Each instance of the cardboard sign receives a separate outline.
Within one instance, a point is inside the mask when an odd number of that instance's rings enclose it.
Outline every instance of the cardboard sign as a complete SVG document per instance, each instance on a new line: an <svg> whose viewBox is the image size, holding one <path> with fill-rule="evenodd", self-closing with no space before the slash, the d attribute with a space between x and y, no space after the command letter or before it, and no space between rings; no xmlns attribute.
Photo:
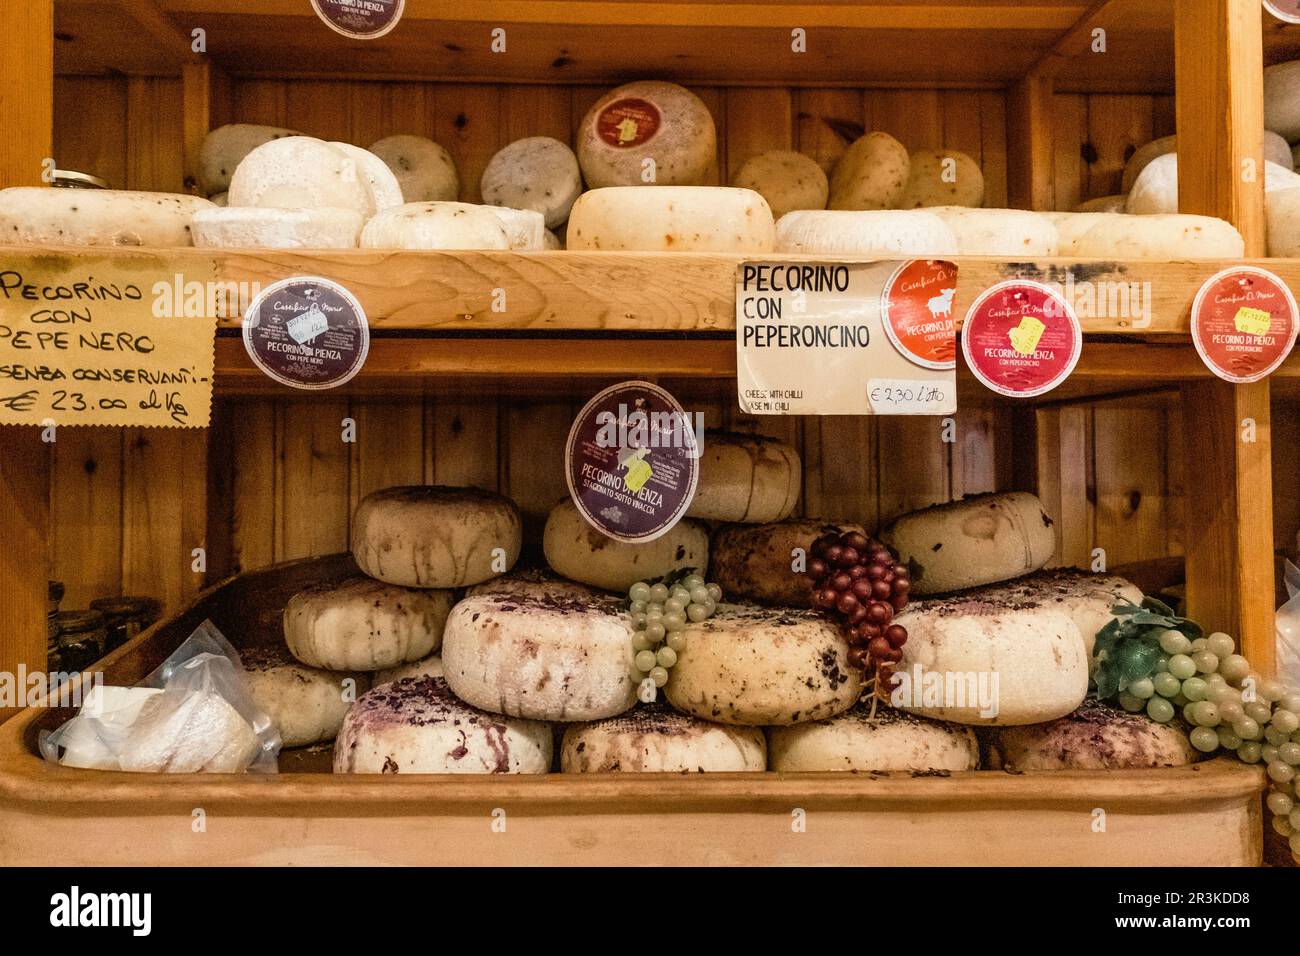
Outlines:
<svg viewBox="0 0 1300 956"><path fill-rule="evenodd" d="M1290 354L1296 342L1298 325L1297 304L1290 290L1280 278L1264 269L1243 266L1223 270L1206 281L1194 299L1191 316L1192 341L1204 363L1219 377L1230 382L1242 384L1258 381L1276 370Z"/></svg>
<svg viewBox="0 0 1300 956"><path fill-rule="evenodd" d="M185 276L175 275L174 266L152 256L42 254L0 257L0 424L49 426L85 425L204 428L210 423L215 333L225 302L212 265L189 267Z"/></svg>

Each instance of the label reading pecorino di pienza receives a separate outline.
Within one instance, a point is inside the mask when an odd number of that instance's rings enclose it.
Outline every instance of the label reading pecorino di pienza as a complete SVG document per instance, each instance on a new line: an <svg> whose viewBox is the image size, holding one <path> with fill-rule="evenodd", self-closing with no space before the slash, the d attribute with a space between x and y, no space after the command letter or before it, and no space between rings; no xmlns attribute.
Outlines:
<svg viewBox="0 0 1300 956"><path fill-rule="evenodd" d="M249 306L243 322L243 341L250 358L266 375L282 385L305 390L322 390L336 387L350 381L363 367L368 353L370 337L367 319L359 302L341 285L320 277L296 277L279 281L264 289Z"/></svg>

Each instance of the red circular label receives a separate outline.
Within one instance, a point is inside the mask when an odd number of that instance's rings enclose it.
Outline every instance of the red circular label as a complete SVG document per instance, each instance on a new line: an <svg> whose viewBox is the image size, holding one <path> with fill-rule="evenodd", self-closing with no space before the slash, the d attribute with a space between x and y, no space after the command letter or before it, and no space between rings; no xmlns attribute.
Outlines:
<svg viewBox="0 0 1300 956"><path fill-rule="evenodd" d="M250 358L267 376L286 386L310 390L329 389L346 383L360 371L366 359L369 345L369 329L365 313L357 300L343 287L327 279L316 277L297 277L276 282L262 291L250 305L243 322L243 341Z"/></svg>
<svg viewBox="0 0 1300 956"><path fill-rule="evenodd" d="M954 263L940 260L913 260L899 266L885 284L881 303L883 324L888 337L898 351L911 362L926 368L942 370L955 368L956 344L956 328L952 313L958 269Z"/></svg>
<svg viewBox="0 0 1300 956"><path fill-rule="evenodd" d="M979 380L994 392L1011 397L1033 397L1052 390L1068 377L1078 360L1082 346L1082 332L1078 319L1069 303L1050 287L1032 280L1013 279L996 284L985 291L968 310L961 334L962 348L967 365Z"/></svg>
<svg viewBox="0 0 1300 956"><path fill-rule="evenodd" d="M644 144L656 134L661 124L661 113L651 102L637 98L619 99L603 109L598 116L596 126L597 135L610 145L619 148L630 148Z"/></svg>
<svg viewBox="0 0 1300 956"><path fill-rule="evenodd" d="M1296 303L1288 287L1275 275L1259 268L1243 266L1224 270L1206 281L1193 302L1191 324L1193 342L1203 361L1220 378L1236 383L1255 382L1270 374L1287 358L1295 344L1298 328Z"/></svg>
<svg viewBox="0 0 1300 956"><path fill-rule="evenodd" d="M1264 6L1274 17L1289 23L1300 23L1300 0L1263 0Z"/></svg>
<svg viewBox="0 0 1300 956"><path fill-rule="evenodd" d="M320 18L333 30L350 38L359 39L375 39L383 36L394 29L404 13L405 0L311 0L313 7Z"/></svg>
<svg viewBox="0 0 1300 956"><path fill-rule="evenodd" d="M698 463L702 440L702 422L692 418L668 392L648 382L625 382L600 392L582 409L572 426L565 449L566 477L572 500L588 522L604 534L621 541L634 543L652 541L670 530L683 516L695 494L698 478Z"/></svg>

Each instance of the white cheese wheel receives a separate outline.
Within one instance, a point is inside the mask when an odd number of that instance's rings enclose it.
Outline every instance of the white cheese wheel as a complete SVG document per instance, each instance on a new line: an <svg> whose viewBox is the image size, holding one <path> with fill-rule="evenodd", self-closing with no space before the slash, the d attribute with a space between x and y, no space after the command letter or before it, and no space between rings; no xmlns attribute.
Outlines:
<svg viewBox="0 0 1300 956"><path fill-rule="evenodd" d="M622 86L601 97L586 114L577 132L577 154L585 180L590 188L654 185L665 186L706 184L717 160L716 127L707 107L697 96L679 85L658 81L639 81Z"/></svg>
<svg viewBox="0 0 1300 956"><path fill-rule="evenodd" d="M1058 249L1058 237L1056 228L1050 219L1038 212L1010 209L973 209L956 206L934 206L926 210L939 217L949 226L957 240L959 254L970 255L1017 257L1030 256L1056 256Z"/></svg>
<svg viewBox="0 0 1300 956"><path fill-rule="evenodd" d="M1264 71L1264 121L1266 128L1275 131L1292 144L1300 140L1300 59L1268 66Z"/></svg>
<svg viewBox="0 0 1300 956"><path fill-rule="evenodd" d="M453 588L480 583L512 568L522 548L522 521L516 505L506 497L478 489L435 486L398 486L371 493L359 504L352 521L352 551L359 568L370 577L396 585L421 588Z"/></svg>
<svg viewBox="0 0 1300 956"><path fill-rule="evenodd" d="M589 721L614 716L636 705L637 682L633 678L632 624L620 598L567 582L515 579L480 586L456 605L448 619L442 651L444 676L458 698L484 710L513 716L555 721Z"/></svg>
<svg viewBox="0 0 1300 956"><path fill-rule="evenodd" d="M896 208L904 197L910 174L910 162L907 149L897 140L884 132L870 132L857 140L839 157L830 178L829 208L833 210L882 210Z"/></svg>
<svg viewBox="0 0 1300 956"><path fill-rule="evenodd" d="M979 207L983 205L985 189L984 179L978 163L965 153L948 149L924 149L911 151L908 181L902 196L897 205L903 209L950 206L961 207Z"/></svg>
<svg viewBox="0 0 1300 956"><path fill-rule="evenodd" d="M770 769L779 772L827 772L831 771L941 773L962 772L978 769L979 764L979 744L970 727L924 719L878 703L873 718L870 703L863 701L845 713L833 718L785 727L773 727L770 731Z"/></svg>
<svg viewBox="0 0 1300 956"><path fill-rule="evenodd" d="M804 571L794 569L805 567L812 543L823 534L866 533L863 526L848 522L829 522L812 519L792 518L777 523L725 525L716 530L710 545L710 566L708 580L719 585L728 600L792 607L811 607L811 580Z"/></svg>
<svg viewBox="0 0 1300 956"><path fill-rule="evenodd" d="M1270 130L1265 130L1263 134L1263 157L1267 162L1271 162L1289 171L1294 171L1295 167L1294 159L1290 144L1280 135Z"/></svg>
<svg viewBox="0 0 1300 956"><path fill-rule="evenodd" d="M213 205L224 208L228 206L228 192L222 192L211 196L209 201L213 203Z"/></svg>
<svg viewBox="0 0 1300 956"><path fill-rule="evenodd" d="M762 730L754 727L727 726L700 720L674 711L661 703L641 706L621 716L592 723L570 725L565 731L561 751L561 770L568 773L647 772L668 773L731 772L760 772L766 769L766 744Z"/></svg>
<svg viewBox="0 0 1300 956"><path fill-rule="evenodd" d="M708 568L708 530L702 523L685 517L660 537L648 542L634 544L618 541L605 535L585 520L570 498L566 497L551 511L545 526L543 547L547 562L554 571L572 580L611 591L624 592L635 582L661 576L681 567Z"/></svg>
<svg viewBox="0 0 1300 956"><path fill-rule="evenodd" d="M0 244L14 245L136 246L171 247L192 245L191 222L196 211L214 208L206 199L178 194L41 187L16 187L0 190Z"/></svg>
<svg viewBox="0 0 1300 956"><path fill-rule="evenodd" d="M1241 258L1244 254L1244 240L1238 231L1225 221L1210 216L1170 215L1123 215L1102 219L1073 241L1073 254L1080 257L1181 259L1186 258Z"/></svg>
<svg viewBox="0 0 1300 956"><path fill-rule="evenodd" d="M290 137L269 142L251 151L236 169L229 188L229 205L287 209L330 208L351 209L367 219L375 214L374 198L363 172L349 154L329 143L309 137Z"/></svg>
<svg viewBox="0 0 1300 956"><path fill-rule="evenodd" d="M205 138L200 151L200 186L205 194L210 196L227 191L235 171L244 158L256 148L274 140L303 135L297 131L277 127L249 124L227 124L210 131Z"/></svg>
<svg viewBox="0 0 1300 956"><path fill-rule="evenodd" d="M440 654L434 653L420 660L375 672L372 682L374 686L407 678L435 677L440 678L444 676L444 672Z"/></svg>
<svg viewBox="0 0 1300 956"><path fill-rule="evenodd" d="M423 658L441 645L446 620L453 602L451 591L402 587L360 576L338 583L317 584L294 595L287 604L283 615L284 640L293 656L309 666L341 671L376 671Z"/></svg>
<svg viewBox="0 0 1300 956"><path fill-rule="evenodd" d="M363 223L361 215L349 209L279 209L248 207L201 209L194 214L192 225L194 244L202 248L334 249L356 248Z"/></svg>
<svg viewBox="0 0 1300 956"><path fill-rule="evenodd" d="M348 143L331 141L330 145L342 151L353 160L370 191L374 210L377 212L403 205L404 201L402 189L395 175L383 160L371 152Z"/></svg>
<svg viewBox="0 0 1300 956"><path fill-rule="evenodd" d="M144 701L123 743L119 758L121 769L130 772L175 773L239 773L245 771L259 754L261 742L254 729L225 697L213 688L186 693L158 694Z"/></svg>
<svg viewBox="0 0 1300 956"><path fill-rule="evenodd" d="M756 435L709 431L704 434L699 462L699 476L696 493L686 512L688 516L708 520L753 523L780 521L791 514L800 495L802 464L796 448L778 440Z"/></svg>
<svg viewBox="0 0 1300 956"><path fill-rule="evenodd" d="M532 210L515 209L496 206L484 206L499 219L506 232L510 250L516 251L540 251L545 248L547 232L542 214Z"/></svg>
<svg viewBox="0 0 1300 956"><path fill-rule="evenodd" d="M1075 213L1122 213L1126 211L1127 194L1119 194L1092 198L1081 203L1075 208Z"/></svg>
<svg viewBox="0 0 1300 956"><path fill-rule="evenodd" d="M799 211L786 214L776 225L776 251L780 253L869 256L919 255L926 256L958 255L957 239L948 224L928 210L884 210L880 211Z"/></svg>
<svg viewBox="0 0 1300 956"><path fill-rule="evenodd" d="M421 202L408 204L379 213L367 223L362 232L360 244L362 248L428 250L510 250L510 239L502 220L491 208L456 202Z"/></svg>
<svg viewBox="0 0 1300 956"><path fill-rule="evenodd" d="M549 773L554 745L549 724L483 712L456 698L443 678L408 678L376 687L360 698L347 714L334 746L334 773L374 774Z"/></svg>
<svg viewBox="0 0 1300 956"><path fill-rule="evenodd" d="M1274 257L1293 257L1300 256L1300 188L1267 192L1265 200L1267 227L1267 255Z"/></svg>
<svg viewBox="0 0 1300 956"><path fill-rule="evenodd" d="M1126 203L1126 212L1137 215L1170 214L1178 213L1178 172L1177 155L1170 153L1154 158L1145 168L1135 181ZM1275 190L1300 187L1300 175L1285 167L1266 160L1264 172L1265 191L1270 192Z"/></svg>
<svg viewBox="0 0 1300 956"><path fill-rule="evenodd" d="M791 211L825 209L829 195L829 182L825 173L815 160L801 153L790 151L774 150L751 157L738 170L731 184L736 187L753 190L763 196L777 219Z"/></svg>
<svg viewBox="0 0 1300 956"><path fill-rule="evenodd" d="M683 186L650 188L620 187L595 189L582 195L572 207L565 240L568 250L688 252L772 253L775 229L771 211L761 194L745 189Z"/></svg>
<svg viewBox="0 0 1300 956"><path fill-rule="evenodd" d="M1055 770L1111 770L1182 766L1195 762L1199 757L1182 729L1174 724L1160 724L1142 715L1131 714L1088 697L1076 711L1054 720L1028 726L1000 728L987 732L987 758L991 768L1017 772Z"/></svg>
<svg viewBox="0 0 1300 956"><path fill-rule="evenodd" d="M490 160L482 175L480 187L483 202L490 205L537 212L543 215L546 227L552 228L566 221L574 203L584 190L577 157L567 145L554 138L539 136L519 140L498 151Z"/></svg>
<svg viewBox="0 0 1300 956"><path fill-rule="evenodd" d="M240 650L240 656L250 697L260 710L269 715L279 731L284 747L299 747L334 739L351 704L371 687L370 674L335 672L306 666L293 659L283 646L266 646Z"/></svg>
<svg viewBox="0 0 1300 956"><path fill-rule="evenodd" d="M1126 163L1122 173L1121 190L1125 194L1131 191L1138 177L1152 161L1161 156L1176 152L1177 136L1169 135L1149 142L1136 149Z"/></svg>
<svg viewBox="0 0 1300 956"><path fill-rule="evenodd" d="M860 672L848 664L848 645L835 624L817 612L720 603L714 616L699 624L688 624L683 632L686 642L663 690L667 699L677 709L709 721L753 726L786 725L832 717L851 708L863 692Z"/></svg>
<svg viewBox="0 0 1300 956"><path fill-rule="evenodd" d="M1078 256L1077 249L1078 240L1099 223L1125 215L1121 208L1119 212L1098 211L1060 212L1048 212L1042 214L1052 221L1057 230L1058 254L1062 256Z"/></svg>
<svg viewBox="0 0 1300 956"><path fill-rule="evenodd" d="M384 161L397 179L405 203L458 200L459 195L459 179L454 159L446 149L428 138L412 135L396 135L382 139L371 145L369 151Z"/></svg>
<svg viewBox="0 0 1300 956"><path fill-rule="evenodd" d="M1044 567L1055 549L1055 533L1052 521L1035 495L1018 492L975 496L901 515L880 529L879 536L911 570L912 594L924 595L948 592L1008 580Z"/></svg>

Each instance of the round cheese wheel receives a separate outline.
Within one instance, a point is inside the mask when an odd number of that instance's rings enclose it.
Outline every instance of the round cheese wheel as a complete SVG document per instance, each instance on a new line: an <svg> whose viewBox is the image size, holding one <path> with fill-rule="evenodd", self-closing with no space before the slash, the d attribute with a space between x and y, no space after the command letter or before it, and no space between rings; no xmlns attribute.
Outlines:
<svg viewBox="0 0 1300 956"><path fill-rule="evenodd" d="M342 671L376 671L423 658L441 645L446 620L453 602L450 591L406 588L359 576L337 584L319 584L295 594L284 607L283 624L286 643L295 658L310 666Z"/></svg>
<svg viewBox="0 0 1300 956"><path fill-rule="evenodd" d="M205 194L211 196L228 190L235 171L244 158L257 147L277 139L302 136L299 132L283 128L251 124L227 124L210 131L205 138L200 151L200 186Z"/></svg>
<svg viewBox="0 0 1300 956"><path fill-rule="evenodd" d="M1300 140L1300 61L1295 60L1266 67L1264 71L1264 122L1267 129L1275 131L1292 144Z"/></svg>
<svg viewBox="0 0 1300 956"><path fill-rule="evenodd" d="M926 595L953 591L1008 580L1044 567L1055 549L1055 533L1052 520L1043 509L1040 500L1030 493L1012 493L979 495L901 515L880 530L879 536L911 570L913 595Z"/></svg>
<svg viewBox="0 0 1300 956"><path fill-rule="evenodd" d="M679 710L713 722L756 726L786 725L832 717L851 708L862 693L861 673L847 662L848 645L837 627L825 617L812 611L764 608L752 605L719 604L714 616L699 624L689 624L683 632L686 642L663 690L668 701Z"/></svg>
<svg viewBox="0 0 1300 956"><path fill-rule="evenodd" d="M830 719L770 729L770 768L779 772L824 772L828 771L942 773L976 770L979 765L979 744L971 728L950 723L927 720L881 704L877 705L874 717L870 702L864 701L845 713Z"/></svg>
<svg viewBox="0 0 1300 956"><path fill-rule="evenodd" d="M1080 213L1122 213L1126 211L1127 194L1119 194L1092 198L1081 203L1076 207L1075 212Z"/></svg>
<svg viewBox="0 0 1300 956"><path fill-rule="evenodd" d="M1168 214L1178 213L1178 173L1177 154L1168 153L1153 159L1138 176L1128 196L1126 207L1127 213L1139 215ZM1281 189L1300 187L1300 175L1285 167L1266 160L1264 166L1265 192Z"/></svg>
<svg viewBox="0 0 1300 956"><path fill-rule="evenodd" d="M241 650L240 655L250 696L259 709L269 715L279 730L283 747L299 747L334 739L351 704L370 688L370 674L334 672L306 666L293 659L285 647L264 646Z"/></svg>
<svg viewBox="0 0 1300 956"><path fill-rule="evenodd" d="M716 531L711 542L709 580L719 585L728 599L791 607L811 607L811 580L803 570L794 570L797 561L800 568L805 567L812 543L823 534L857 532L865 534L865 529L859 524L795 518L775 523L726 525Z"/></svg>
<svg viewBox="0 0 1300 956"><path fill-rule="evenodd" d="M372 682L374 686L407 678L435 677L440 678L444 676L444 672L440 655L436 652L420 660L398 665L392 668L388 668L374 673Z"/></svg>
<svg viewBox="0 0 1300 956"><path fill-rule="evenodd" d="M350 155L329 143L309 137L288 137L263 144L250 152L236 169L229 188L229 205L287 209L322 208L350 209L367 219L375 214L374 198L362 170Z"/></svg>
<svg viewBox="0 0 1300 956"><path fill-rule="evenodd" d="M370 191L374 210L377 212L403 205L404 201L402 190L398 180L386 163L372 152L345 142L331 142L330 145L342 151L354 161L362 178Z"/></svg>
<svg viewBox="0 0 1300 956"><path fill-rule="evenodd" d="M787 214L776 224L776 251L780 253L875 256L911 255L942 256L959 254L957 239L948 224L928 210L886 210L861 212L839 211L800 211Z"/></svg>
<svg viewBox="0 0 1300 956"><path fill-rule="evenodd" d="M510 239L502 220L491 208L456 202L422 202L407 204L378 214L367 223L362 232L360 244L362 248L429 250L510 250Z"/></svg>
<svg viewBox="0 0 1300 956"><path fill-rule="evenodd" d="M881 210L897 208L904 196L910 175L910 162L907 149L897 140L884 132L871 132L856 140L841 156L834 167L830 180L829 208L833 210Z"/></svg>
<svg viewBox="0 0 1300 956"><path fill-rule="evenodd" d="M1152 161L1161 156L1176 152L1177 136L1169 135L1149 142L1136 149L1125 165L1122 175L1121 191L1127 193L1131 191L1138 177Z"/></svg>
<svg viewBox="0 0 1300 956"><path fill-rule="evenodd" d="M443 667L448 684L460 699L485 710L515 716L556 721L583 721L615 716L635 706L637 685L633 678L634 662L631 620L619 598L568 582L515 579L480 586L456 605L448 619L442 651Z"/></svg>
<svg viewBox="0 0 1300 956"><path fill-rule="evenodd" d="M490 160L482 175L480 189L485 204L538 212L543 216L546 227L552 228L566 221L574 203L584 190L577 157L567 145L554 138L539 136L519 140L498 151Z"/></svg>
<svg viewBox="0 0 1300 956"><path fill-rule="evenodd" d="M678 568L689 567L703 570L708 564L708 530L702 523L684 518L662 536L648 542L634 544L616 540L605 535L585 520L570 498L566 497L550 512L545 528L543 546L547 562L554 571L572 580L595 587L624 593L633 583L664 575Z"/></svg>
<svg viewBox="0 0 1300 956"><path fill-rule="evenodd" d="M370 151L384 161L397 179L405 203L414 203L436 201L456 201L459 196L459 180L454 159L446 149L428 138L412 135L396 135L382 139L371 145Z"/></svg>
<svg viewBox="0 0 1300 956"><path fill-rule="evenodd" d="M553 749L552 729L545 723L487 713L458 700L442 678L408 678L376 687L361 697L347 714L334 746L334 773L423 774L500 773L549 773Z"/></svg>
<svg viewBox="0 0 1300 956"><path fill-rule="evenodd" d="M1267 229L1267 255L1274 257L1293 257L1300 256L1300 188L1266 193L1265 202Z"/></svg>
<svg viewBox="0 0 1300 956"><path fill-rule="evenodd" d="M1062 256L1078 256L1077 248L1078 240L1097 224L1125 215L1121 208L1120 212L1095 211L1063 212L1048 212L1042 214L1052 221L1057 230L1058 254Z"/></svg>
<svg viewBox="0 0 1300 956"><path fill-rule="evenodd" d="M1080 257L1177 259L1182 258L1241 258L1244 254L1244 240L1238 231L1225 221L1210 216L1171 215L1125 215L1101 219L1075 239L1073 254Z"/></svg>
<svg viewBox="0 0 1300 956"><path fill-rule="evenodd" d="M349 209L277 209L250 207L201 209L194 214L192 224L194 244L202 248L273 248L332 249L356 247L363 223L361 215Z"/></svg>
<svg viewBox="0 0 1300 956"><path fill-rule="evenodd" d="M498 206L486 206L500 221L506 232L509 249L516 251L539 251L545 248L546 240L546 230L543 215L533 210L515 209Z"/></svg>
<svg viewBox="0 0 1300 956"><path fill-rule="evenodd" d="M621 716L591 723L574 724L565 729L561 752L561 770L567 773L646 772L678 773L717 772L760 772L766 769L766 744L762 730L751 727L728 726L700 720L677 712L660 703L640 706Z"/></svg>
<svg viewBox="0 0 1300 956"><path fill-rule="evenodd" d="M707 106L697 96L679 85L658 81L639 81L622 86L601 97L586 114L577 133L577 154L587 185L593 189L610 186L679 185L702 185L707 183L717 157L716 127Z"/></svg>
<svg viewBox="0 0 1300 956"><path fill-rule="evenodd" d="M213 205L224 208L228 206L228 192L222 192L211 196L209 201L213 203Z"/></svg>
<svg viewBox="0 0 1300 956"><path fill-rule="evenodd" d="M986 751L990 768L1017 772L1052 770L1111 770L1182 766L1195 762L1199 757L1182 729L1172 724L1160 724L1142 715L1131 714L1088 697L1076 711L1057 719L1029 726L999 728L988 732Z"/></svg>
<svg viewBox="0 0 1300 956"><path fill-rule="evenodd" d="M773 251L775 228L771 211L762 196L752 190L716 187L685 187L632 188L626 187L596 189L583 194L573 206L565 237L568 250L767 253Z"/></svg>
<svg viewBox="0 0 1300 956"><path fill-rule="evenodd" d="M956 206L936 206L927 210L940 218L949 226L957 240L959 254L972 255L1020 257L1025 256L1054 256L1058 254L1058 237L1056 228L1050 219L1037 212L1009 209L972 209Z"/></svg>
<svg viewBox="0 0 1300 956"><path fill-rule="evenodd" d="M454 588L479 583L509 570L517 560L522 546L522 521L516 505L506 497L478 489L435 486L398 486L370 493L358 506L352 522L352 552L362 572L387 583L416 588Z"/></svg>
<svg viewBox="0 0 1300 956"><path fill-rule="evenodd" d="M742 165L733 178L732 186L756 191L766 200L775 219L795 210L825 210L829 194L829 184L825 171L811 158L798 152L775 150L751 157Z"/></svg>
<svg viewBox="0 0 1300 956"><path fill-rule="evenodd" d="M696 493L686 512L688 516L707 520L758 523L782 520L791 514L800 495L802 466L799 454L792 446L778 440L761 436L710 431L704 436L699 463L699 477Z"/></svg>
<svg viewBox="0 0 1300 956"><path fill-rule="evenodd" d="M15 187L0 190L0 243L11 245L132 246L171 247L192 245L192 217L201 210L216 208L206 200L191 196L161 193L40 187Z"/></svg>
<svg viewBox="0 0 1300 956"><path fill-rule="evenodd" d="M907 209L923 207L979 207L983 205L985 188L984 178L977 162L965 153L947 149L924 149L911 151L908 180L904 192L898 203L899 208Z"/></svg>

